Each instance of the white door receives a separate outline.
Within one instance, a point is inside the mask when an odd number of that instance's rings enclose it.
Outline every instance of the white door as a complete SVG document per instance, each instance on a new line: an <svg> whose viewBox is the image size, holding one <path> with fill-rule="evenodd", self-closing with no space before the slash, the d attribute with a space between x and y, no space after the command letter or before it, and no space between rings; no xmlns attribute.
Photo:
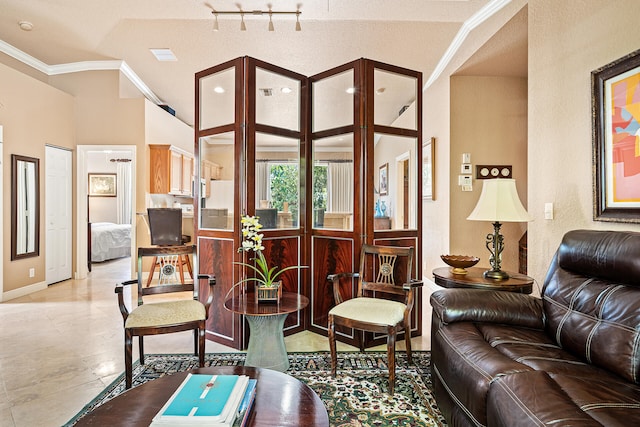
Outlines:
<svg viewBox="0 0 640 427"><path fill-rule="evenodd" d="M45 160L46 228L46 283L51 284L72 278L72 154L69 150L46 146Z"/></svg>

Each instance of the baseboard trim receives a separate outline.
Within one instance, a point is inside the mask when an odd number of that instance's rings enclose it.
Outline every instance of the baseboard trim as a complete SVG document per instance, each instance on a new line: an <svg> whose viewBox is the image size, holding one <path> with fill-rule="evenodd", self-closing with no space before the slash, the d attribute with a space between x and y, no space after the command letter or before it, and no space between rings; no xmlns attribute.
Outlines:
<svg viewBox="0 0 640 427"><path fill-rule="evenodd" d="M4 302L37 292L42 290L47 289L47 285L44 281L42 282L34 283L34 284L22 287L2 293L0 302Z"/></svg>

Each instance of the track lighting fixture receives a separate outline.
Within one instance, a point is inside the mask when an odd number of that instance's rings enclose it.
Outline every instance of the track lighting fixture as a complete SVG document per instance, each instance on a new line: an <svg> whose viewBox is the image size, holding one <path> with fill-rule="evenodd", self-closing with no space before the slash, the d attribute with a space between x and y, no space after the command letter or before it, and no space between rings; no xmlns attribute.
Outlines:
<svg viewBox="0 0 640 427"><path fill-rule="evenodd" d="M219 31L218 15L240 15L241 19L240 28L241 31L246 31L246 25L244 21L244 15L263 16L269 16L268 31L274 31L275 29L273 21L273 15L295 15L296 17L295 31L301 31L301 25L299 19L300 14L303 13L299 10L293 11L273 11L270 9L266 11L261 10L243 11L242 9L238 11L224 11L212 10L212 14L214 15L215 19L213 26L213 31Z"/></svg>

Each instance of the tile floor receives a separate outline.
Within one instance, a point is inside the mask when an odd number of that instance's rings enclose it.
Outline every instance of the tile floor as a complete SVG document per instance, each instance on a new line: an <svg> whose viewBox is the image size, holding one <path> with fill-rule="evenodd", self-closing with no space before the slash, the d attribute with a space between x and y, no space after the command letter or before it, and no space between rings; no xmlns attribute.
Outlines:
<svg viewBox="0 0 640 427"><path fill-rule="evenodd" d="M12 300L0 303L0 427L38 427L61 426L124 371L122 317L118 310L114 288L115 284L129 278L130 260L126 258L95 265L88 278L83 280L70 280L50 286L45 290ZM193 344L191 332L178 333L145 338L145 353L191 353ZM327 338L308 331L284 338L288 351L328 351ZM430 313L428 301L429 287L427 282L425 289L424 336L412 339L412 347L416 350L429 350ZM207 341L207 352L231 352L235 349ZM339 343L338 350L355 350L350 346ZM134 360L137 360L137 345L134 345ZM399 341L398 348L403 349L405 344ZM374 349L381 350L383 346Z"/></svg>

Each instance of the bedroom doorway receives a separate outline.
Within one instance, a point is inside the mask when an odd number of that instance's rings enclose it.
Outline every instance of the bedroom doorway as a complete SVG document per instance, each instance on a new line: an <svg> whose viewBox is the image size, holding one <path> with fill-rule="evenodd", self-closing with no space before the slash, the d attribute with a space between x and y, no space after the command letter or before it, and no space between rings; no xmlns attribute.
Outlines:
<svg viewBox="0 0 640 427"><path fill-rule="evenodd" d="M72 278L72 154L70 150L47 145L45 149L45 192L46 196L45 207L46 229L46 265L45 282L49 285Z"/></svg>
<svg viewBox="0 0 640 427"><path fill-rule="evenodd" d="M89 271L89 221L118 224L130 224L130 236L136 236L135 206L136 194L136 145L79 145L76 187L77 201L77 239L76 279L86 278ZM89 177L90 173L98 184L111 182L116 186L102 196L90 196L89 190ZM130 173L127 178L130 183L130 189L125 200L121 197L124 193L120 186L124 182L120 166L126 162ZM135 239L130 239L128 254L134 251ZM133 261L129 261L132 270L133 272Z"/></svg>

